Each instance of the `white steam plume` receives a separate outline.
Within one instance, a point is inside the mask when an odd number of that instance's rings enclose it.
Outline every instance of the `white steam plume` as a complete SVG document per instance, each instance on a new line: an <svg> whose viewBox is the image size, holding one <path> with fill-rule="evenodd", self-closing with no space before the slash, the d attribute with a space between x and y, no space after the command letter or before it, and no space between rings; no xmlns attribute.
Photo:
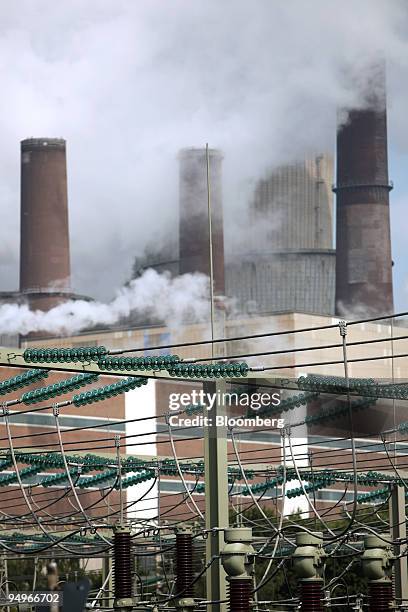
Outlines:
<svg viewBox="0 0 408 612"><path fill-rule="evenodd" d="M201 274L185 274L172 280L168 274L159 274L150 268L127 286L119 290L116 296L110 303L90 302L82 300L65 302L46 312L30 310L26 305L6 304L0 305L0 334L20 334L25 335L31 332L46 332L58 335L75 333L84 329L99 325L113 325L132 314L147 315L151 318L160 320L170 326L176 326L187 320L202 321L209 319L209 302L208 298L209 288L208 278Z"/></svg>

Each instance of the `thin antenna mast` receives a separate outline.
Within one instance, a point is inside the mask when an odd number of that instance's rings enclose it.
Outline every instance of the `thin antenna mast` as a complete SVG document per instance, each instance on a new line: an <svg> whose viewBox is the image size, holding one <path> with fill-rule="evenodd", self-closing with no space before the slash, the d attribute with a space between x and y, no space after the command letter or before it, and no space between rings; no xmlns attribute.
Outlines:
<svg viewBox="0 0 408 612"><path fill-rule="evenodd" d="M208 143L206 143L206 157L207 179L207 193L208 215L209 241L209 258L210 280L210 295L211 317L211 359L214 360L214 282L213 259L212 225L211 198L210 181L209 152Z"/></svg>

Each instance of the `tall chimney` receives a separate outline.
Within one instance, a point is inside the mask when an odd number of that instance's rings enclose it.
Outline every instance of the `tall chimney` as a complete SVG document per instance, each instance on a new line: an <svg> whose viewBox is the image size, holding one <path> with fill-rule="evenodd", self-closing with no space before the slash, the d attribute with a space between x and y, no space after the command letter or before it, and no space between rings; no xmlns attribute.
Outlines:
<svg viewBox="0 0 408 612"><path fill-rule="evenodd" d="M380 316L393 313L392 263L391 252L389 202L389 193L392 188L388 175L385 70L383 63L374 67L368 86L366 97L366 107L362 110L350 110L346 124L339 127L337 135L337 184L334 190L337 194L336 287L336 312L340 315L352 316L364 313L370 316Z"/></svg>
<svg viewBox="0 0 408 612"><path fill-rule="evenodd" d="M179 240L180 274L199 272L210 276L210 256L207 190L207 165L205 149L188 148L181 151L179 155L180 165L180 183ZM210 182L213 255L214 287L214 295L224 295L225 291L224 270L224 248L223 225L222 196L222 153L215 149L209 149L209 176Z"/></svg>
<svg viewBox="0 0 408 612"><path fill-rule="evenodd" d="M70 293L70 264L66 162L66 142L62 139L36 138L23 140L21 144L21 233L20 256L20 292L26 296L32 309L48 310L62 301L65 294Z"/></svg>

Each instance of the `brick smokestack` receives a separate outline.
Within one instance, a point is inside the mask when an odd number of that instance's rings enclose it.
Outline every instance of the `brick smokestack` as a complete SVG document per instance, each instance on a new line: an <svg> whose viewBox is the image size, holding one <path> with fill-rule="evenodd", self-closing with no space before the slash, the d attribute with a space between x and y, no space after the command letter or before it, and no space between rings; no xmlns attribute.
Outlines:
<svg viewBox="0 0 408 612"><path fill-rule="evenodd" d="M360 315L379 316L393 313L393 299L389 199L390 184L388 174L385 70L384 63L374 66L368 83L365 108L361 110L350 110L346 124L339 127L337 135L337 184L334 190L337 195L336 288L336 312L340 315Z"/></svg>
<svg viewBox="0 0 408 612"><path fill-rule="evenodd" d="M180 167L179 187L180 191L179 234L179 246L180 274L199 272L210 276L209 253L209 239L207 189L207 173L206 150L191 148L182 150L179 155ZM225 291L224 268L224 248L223 225L222 196L222 153L214 149L209 149L209 171L212 215L213 265L214 275L214 295L224 295Z"/></svg>
<svg viewBox="0 0 408 612"><path fill-rule="evenodd" d="M70 293L70 260L67 191L66 154L66 143L64 139L36 138L21 141L21 233L20 256L20 292L28 298L31 309L48 310L62 301L65 295Z"/></svg>

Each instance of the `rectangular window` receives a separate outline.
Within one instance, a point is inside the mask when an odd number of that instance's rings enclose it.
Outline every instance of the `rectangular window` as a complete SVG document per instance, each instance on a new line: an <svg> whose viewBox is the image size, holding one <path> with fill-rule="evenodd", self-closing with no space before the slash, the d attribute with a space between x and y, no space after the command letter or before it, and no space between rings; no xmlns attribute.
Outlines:
<svg viewBox="0 0 408 612"><path fill-rule="evenodd" d="M158 333L154 333L144 332L144 339L145 357L153 354L158 355L167 355L171 354L171 349L162 349L155 351L154 348L163 345L167 345L171 343L171 334L168 332Z"/></svg>

